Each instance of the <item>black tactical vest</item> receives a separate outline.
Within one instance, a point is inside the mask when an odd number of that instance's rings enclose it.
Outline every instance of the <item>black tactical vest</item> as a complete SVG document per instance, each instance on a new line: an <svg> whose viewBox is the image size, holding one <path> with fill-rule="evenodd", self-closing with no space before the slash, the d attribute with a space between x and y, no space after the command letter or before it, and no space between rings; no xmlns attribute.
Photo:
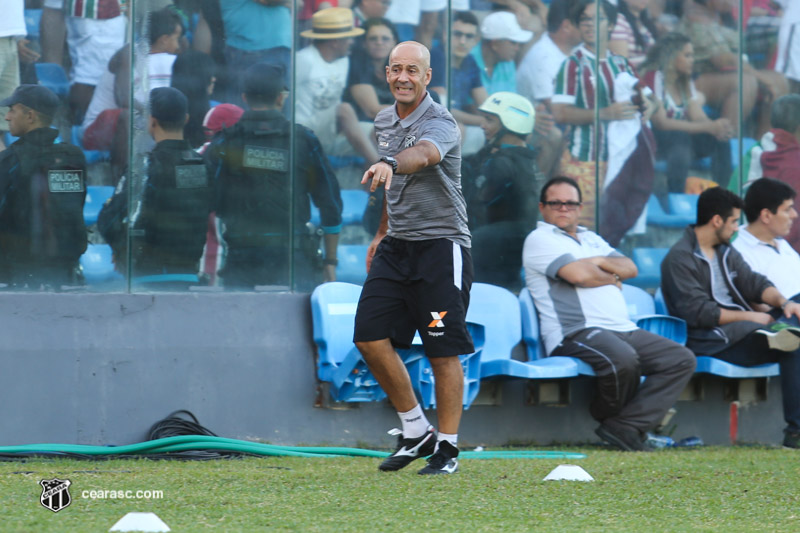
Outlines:
<svg viewBox="0 0 800 533"><path fill-rule="evenodd" d="M68 283L75 282L70 277L87 245L87 236L83 216L83 209L86 193L86 167L84 155L78 147L64 143L53 143L59 132L50 128L40 128L29 133L9 147L18 166L11 169L9 186L2 200L0 211L0 250L3 280L19 284L29 281L37 282ZM60 279L44 279L52 275Z"/></svg>
<svg viewBox="0 0 800 533"><path fill-rule="evenodd" d="M273 121L253 121L245 120L225 132L225 142L220 145L219 156L224 161L225 169L219 176L218 215L224 220L226 228L225 239L231 247L245 248L273 245L282 240L288 243L291 205L290 135L288 122L277 123Z"/></svg>
<svg viewBox="0 0 800 533"><path fill-rule="evenodd" d="M133 246L136 251L134 275L144 275L156 270L196 272L206 238L208 215L210 211L212 188L207 169L202 158L185 141L170 140L160 142L149 156L147 181L143 192L140 212L136 216Z"/></svg>

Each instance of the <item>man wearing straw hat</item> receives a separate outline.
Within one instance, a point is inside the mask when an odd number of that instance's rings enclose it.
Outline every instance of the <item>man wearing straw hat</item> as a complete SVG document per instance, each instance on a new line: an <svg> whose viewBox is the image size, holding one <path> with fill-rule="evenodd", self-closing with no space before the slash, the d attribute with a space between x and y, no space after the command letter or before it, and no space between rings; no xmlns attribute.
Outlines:
<svg viewBox="0 0 800 533"><path fill-rule="evenodd" d="M379 469L385 471L399 470L417 458L429 456L428 463L418 474L452 474L458 470L457 434L461 416L464 378L459 355L474 353L474 345L465 324L473 275L465 202L461 187L461 136L456 121L447 109L433 101L427 90L431 77L429 50L420 43L408 41L398 44L391 53L385 74L396 103L376 114L375 127L381 159L370 167L362 177L362 184L369 184L371 192L383 186L385 193L381 222L367 254L368 277L364 284L356 314L354 340L369 367L397 411L402 424L395 452L384 460ZM418 330L435 377L436 404L439 433L430 425L414 394L408 373L395 348L409 346Z"/></svg>
<svg viewBox="0 0 800 533"><path fill-rule="evenodd" d="M359 125L356 113L350 104L342 102L343 91L346 85L349 67L349 53L354 37L362 35L364 30L353 26L354 17L350 9L337 7L320 10L312 16L312 29L302 32L301 36L313 40L311 44L296 54L296 88L295 105L296 121L314 131L328 155L350 155L354 150L369 163L378 159L376 148Z"/></svg>

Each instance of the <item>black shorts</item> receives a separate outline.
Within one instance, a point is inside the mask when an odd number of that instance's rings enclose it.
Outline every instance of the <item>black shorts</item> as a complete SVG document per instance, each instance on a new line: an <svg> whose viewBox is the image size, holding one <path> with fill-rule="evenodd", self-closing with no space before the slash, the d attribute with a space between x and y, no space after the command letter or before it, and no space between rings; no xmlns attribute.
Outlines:
<svg viewBox="0 0 800 533"><path fill-rule="evenodd" d="M354 342L374 341L389 338L395 347L406 348L411 345L415 332L419 330L427 357L445 357L473 353L474 346L466 327L466 315L473 276L470 250L445 239L407 241L386 236L378 246L359 300L355 321Z"/></svg>

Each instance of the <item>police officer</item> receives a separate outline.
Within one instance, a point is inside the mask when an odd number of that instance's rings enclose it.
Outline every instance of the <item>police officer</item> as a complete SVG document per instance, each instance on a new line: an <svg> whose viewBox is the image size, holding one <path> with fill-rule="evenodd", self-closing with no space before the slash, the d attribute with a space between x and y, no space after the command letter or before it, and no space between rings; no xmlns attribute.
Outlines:
<svg viewBox="0 0 800 533"><path fill-rule="evenodd" d="M243 100L249 108L234 127L223 130L214 140L206 153L213 175L217 177L216 213L224 223L224 239L227 245L227 256L220 274L226 287L244 289L267 285L291 286L290 253L294 254L295 287L306 291L322 281L334 281L338 236L341 226L342 202L338 183L317 138L311 130L296 124L294 131L295 167L291 169L291 124L281 113L287 94L283 82L283 70L279 67L262 63L251 67L245 72ZM325 259L318 257L319 237L308 224L311 215L309 197L320 210Z"/></svg>
<svg viewBox="0 0 800 533"><path fill-rule="evenodd" d="M537 173L536 152L526 142L534 127L535 113L532 104L523 96L508 92L500 92L490 95L478 109L485 120L482 126L488 143L479 153L470 157L467 166L472 171L465 171L465 185L473 239L475 280L503 286L512 290L518 290L522 284L520 273L522 248L525 237L535 226L538 213L536 186Z"/></svg>
<svg viewBox="0 0 800 533"><path fill-rule="evenodd" d="M183 137L183 129L188 118L186 97L176 88L162 87L151 90L149 98L150 112L147 129L157 144L147 158L145 181L133 214L128 218L128 176L123 176L113 197L100 213L97 227L113 248L118 269L125 271L125 253L127 246L127 229L131 227L132 273L136 277L163 274L197 274L205 240L213 188L204 161Z"/></svg>
<svg viewBox="0 0 800 533"><path fill-rule="evenodd" d="M75 146L56 142L58 131L50 127L59 105L58 97L45 87L38 85L20 85L0 106L10 106L6 117L9 133L20 138L0 154L0 281L16 288L38 289L43 287L58 288L63 285L74 285L82 282L77 261L88 245L83 216L86 162L82 151Z"/></svg>

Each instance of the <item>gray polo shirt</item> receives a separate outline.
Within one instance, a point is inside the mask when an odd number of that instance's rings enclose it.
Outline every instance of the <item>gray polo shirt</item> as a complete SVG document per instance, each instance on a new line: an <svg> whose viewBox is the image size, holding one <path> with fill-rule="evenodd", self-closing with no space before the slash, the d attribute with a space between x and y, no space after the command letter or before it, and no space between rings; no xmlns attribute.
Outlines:
<svg viewBox="0 0 800 533"><path fill-rule="evenodd" d="M470 247L470 235L467 224L466 206L461 187L461 146L460 131L455 120L446 108L434 102L428 94L414 111L403 120L398 117L395 105L379 111L375 119L375 128L380 156L393 156L423 140L431 142L439 151L441 158L439 163L413 174L397 174L392 177L390 188L386 193L387 210L389 221L388 235L399 239L412 241L445 238L465 247Z"/></svg>
<svg viewBox="0 0 800 533"><path fill-rule="evenodd" d="M539 220L536 229L529 234L525 240L522 254L527 288L531 293L539 315L541 335L544 339L547 353L551 353L568 335L587 328L595 327L620 332L634 331L637 327L629 318L628 307L621 290L614 285L586 288L576 286L558 276L558 272L563 266L581 259L598 256L621 257L619 253L597 234L579 226L576 239L554 225Z"/></svg>

